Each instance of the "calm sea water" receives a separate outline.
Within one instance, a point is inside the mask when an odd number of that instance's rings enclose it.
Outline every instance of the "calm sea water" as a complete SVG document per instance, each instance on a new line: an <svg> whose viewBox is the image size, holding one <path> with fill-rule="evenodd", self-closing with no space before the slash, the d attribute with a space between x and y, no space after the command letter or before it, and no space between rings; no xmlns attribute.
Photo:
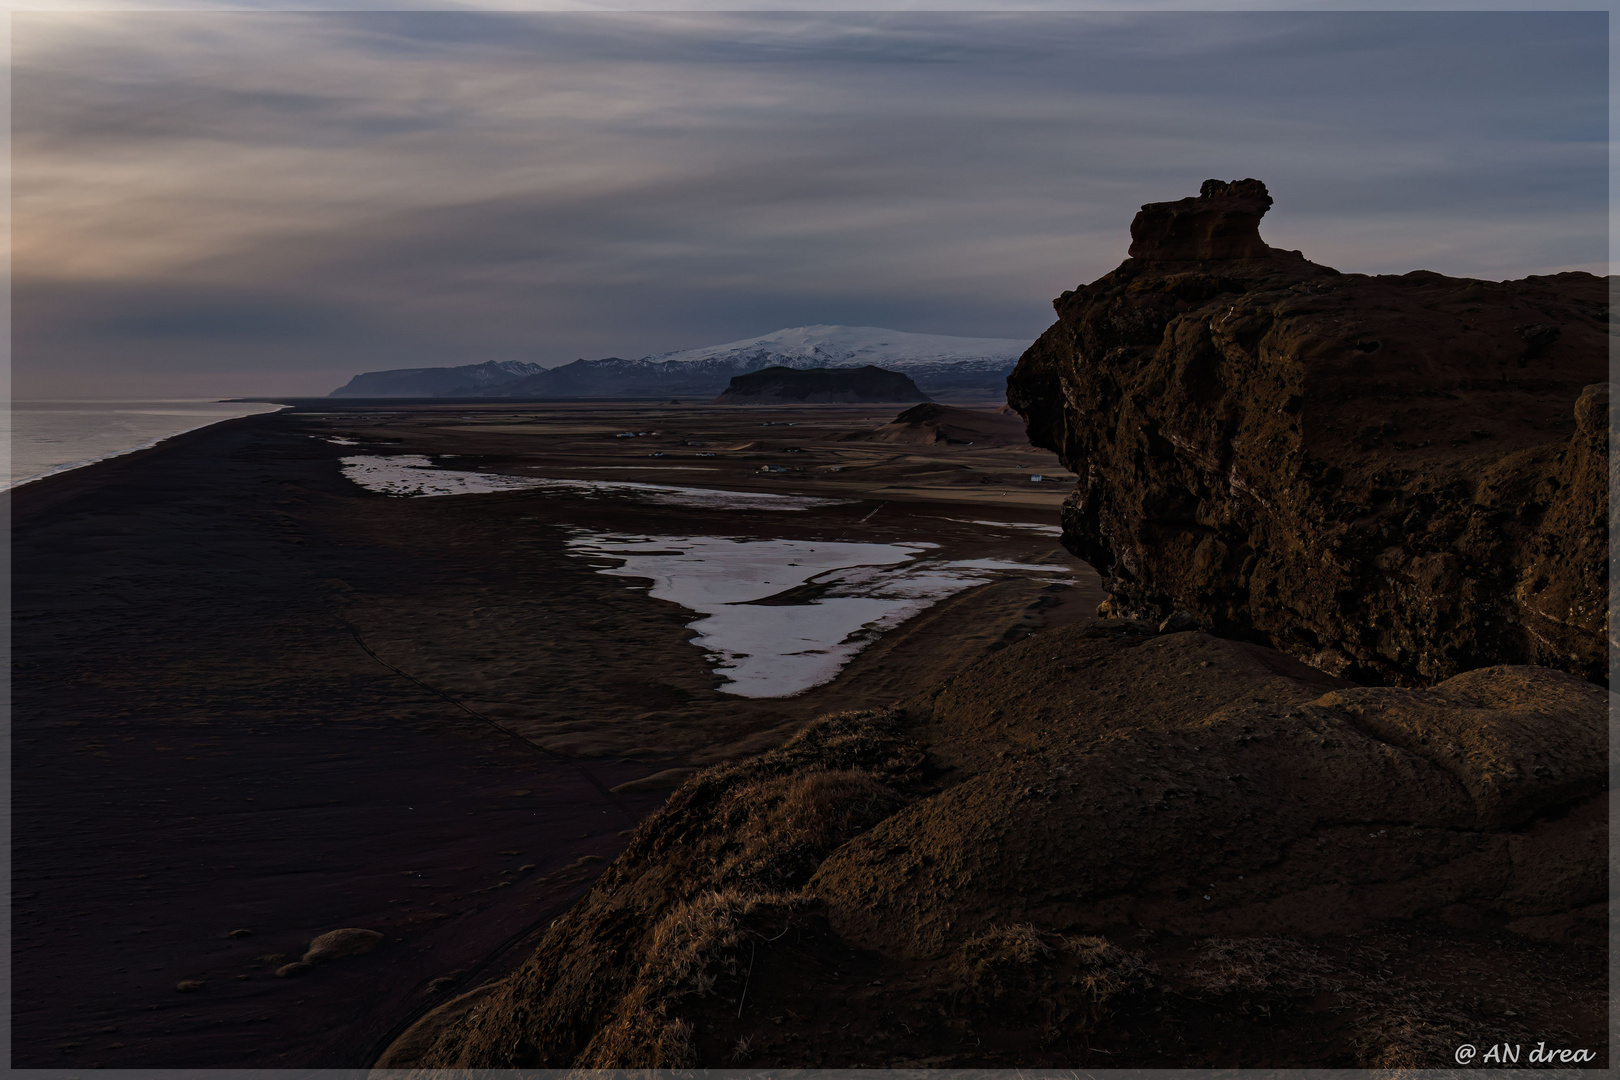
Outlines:
<svg viewBox="0 0 1620 1080"><path fill-rule="evenodd" d="M233 418L280 410L283 406L252 403L227 403L204 399L160 400L22 400L13 402L8 416L0 410L0 421L7 425L5 445L9 447L9 460L4 471L6 488L145 448L177 434Z"/></svg>

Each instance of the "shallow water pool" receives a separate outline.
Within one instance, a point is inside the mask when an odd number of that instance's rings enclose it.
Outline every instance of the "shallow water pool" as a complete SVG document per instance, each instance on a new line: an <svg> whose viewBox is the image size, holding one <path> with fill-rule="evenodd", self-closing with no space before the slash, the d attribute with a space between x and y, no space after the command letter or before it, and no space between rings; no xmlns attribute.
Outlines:
<svg viewBox="0 0 1620 1080"><path fill-rule="evenodd" d="M922 543L875 544L701 536L648 536L579 532L567 543L573 554L584 557L613 557L620 565L598 568L605 575L648 580L651 597L680 605L702 616L687 625L699 635L692 641L716 663L714 671L726 679L719 691L749 698L786 697L831 680L867 644L945 597L1010 573L1040 575L1067 574L1066 568L996 560L948 560L932 555L935 545Z"/></svg>

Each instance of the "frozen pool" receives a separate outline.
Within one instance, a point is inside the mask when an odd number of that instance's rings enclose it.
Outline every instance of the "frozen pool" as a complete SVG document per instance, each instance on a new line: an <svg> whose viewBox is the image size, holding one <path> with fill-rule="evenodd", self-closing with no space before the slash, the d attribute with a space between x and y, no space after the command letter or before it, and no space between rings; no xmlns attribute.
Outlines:
<svg viewBox="0 0 1620 1080"><path fill-rule="evenodd" d="M604 480L560 479L439 468L425 455L393 455L389 456L357 456L341 458L345 477L368 490L399 497L425 497L536 489L582 494L624 495L651 504L697 508L796 511L841 504L844 500Z"/></svg>
<svg viewBox="0 0 1620 1080"><path fill-rule="evenodd" d="M1066 568L985 559L952 561L933 556L934 545L917 543L884 544L583 533L568 541L574 555L609 556L619 564L598 569L603 574L651 581L650 596L681 605L701 616L687 625L698 633L693 643L707 652L726 681L720 691L755 698L787 696L831 680L866 644L944 597L1006 574L1067 574ZM799 589L796 598L782 595Z"/></svg>

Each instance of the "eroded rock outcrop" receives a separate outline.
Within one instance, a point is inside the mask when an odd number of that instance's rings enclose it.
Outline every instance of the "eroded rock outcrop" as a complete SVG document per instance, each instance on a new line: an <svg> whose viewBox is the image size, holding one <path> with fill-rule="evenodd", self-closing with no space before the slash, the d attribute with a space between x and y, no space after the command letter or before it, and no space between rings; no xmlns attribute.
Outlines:
<svg viewBox="0 0 1620 1080"><path fill-rule="evenodd" d="M1159 261L1223 261L1271 258L1273 252L1258 235L1258 224L1273 202L1264 184L1253 179L1224 183L1215 179L1204 182L1198 197L1144 206L1131 225L1132 243L1128 252L1130 258Z"/></svg>
<svg viewBox="0 0 1620 1080"><path fill-rule="evenodd" d="M1501 282L1456 279L1421 270L1400 276L1344 274L1263 244L1257 226L1271 201L1260 181L1207 182L1198 197L1144 206L1132 226L1131 256L1115 271L1054 301L1059 320L1025 353L1009 382L1009 402L1025 417L1032 442L1056 452L1081 479L1064 509L1065 545L1100 571L1110 591L1109 614L1160 619L1181 608L1214 632L1261 641L1361 682L1420 685L1493 663L1551 665L1594 679L1606 678L1608 496L1607 280L1580 272Z"/></svg>
<svg viewBox="0 0 1620 1080"><path fill-rule="evenodd" d="M514 974L442 1008L399 1041L378 1065L389 1069L791 1066L1441 1066L1459 1041L1514 1041L1530 1012L1571 1039L1602 1039L1602 1007L1585 1017L1569 1001L1602 1000L1606 880L1607 692L1567 673L1523 666L1482 669L1426 689L1356 687L1272 650L1192 632L1156 635L1142 624L1118 622L1049 631L1005 650L895 709L822 718L780 750L695 775L636 834L627 850ZM1470 970L1491 970L1489 1001Z"/></svg>

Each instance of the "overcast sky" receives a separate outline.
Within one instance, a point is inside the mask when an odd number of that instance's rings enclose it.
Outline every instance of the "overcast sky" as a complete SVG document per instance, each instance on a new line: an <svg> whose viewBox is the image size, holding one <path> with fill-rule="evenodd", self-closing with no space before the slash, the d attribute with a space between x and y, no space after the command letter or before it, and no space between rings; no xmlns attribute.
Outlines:
<svg viewBox="0 0 1620 1080"><path fill-rule="evenodd" d="M1139 204L1194 195L1204 178L1262 178L1277 202L1261 227L1267 241L1348 272L1397 273L1419 268L1496 279L1571 269L1607 272L1607 25L1604 13L608 13L17 13L14 17L15 383L18 397L324 393L362 370L520 359L548 364L705 346L808 323L871 325L916 332L1032 339L1051 322L1050 299L1123 260Z"/></svg>

